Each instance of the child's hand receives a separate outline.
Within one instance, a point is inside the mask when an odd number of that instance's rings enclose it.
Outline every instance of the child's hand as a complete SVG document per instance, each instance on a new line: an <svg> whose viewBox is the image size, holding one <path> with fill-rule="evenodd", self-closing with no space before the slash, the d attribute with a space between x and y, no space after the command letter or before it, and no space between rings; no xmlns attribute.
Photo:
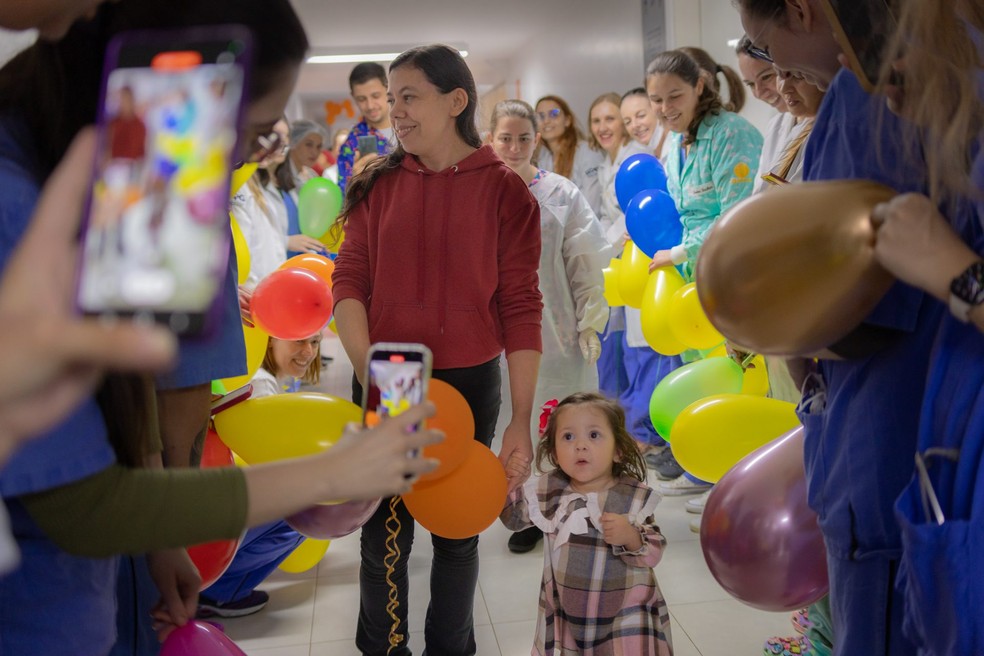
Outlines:
<svg viewBox="0 0 984 656"><path fill-rule="evenodd" d="M621 546L630 551L635 551L642 547L643 541L638 529L632 526L624 515L606 512L601 515L603 538L607 544L614 546Z"/></svg>
<svg viewBox="0 0 984 656"><path fill-rule="evenodd" d="M525 454L518 452L513 452L510 456L506 464L505 469L510 490L514 489L527 480L531 473L530 460Z"/></svg>

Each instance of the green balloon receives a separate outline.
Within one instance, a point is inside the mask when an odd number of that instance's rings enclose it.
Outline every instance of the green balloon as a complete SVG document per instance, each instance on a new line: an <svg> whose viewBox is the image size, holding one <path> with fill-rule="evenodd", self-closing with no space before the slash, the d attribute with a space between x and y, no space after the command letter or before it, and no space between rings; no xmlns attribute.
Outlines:
<svg viewBox="0 0 984 656"><path fill-rule="evenodd" d="M678 415L688 406L709 396L721 394L737 394L742 390L743 374L741 367L729 357L713 357L685 365L664 377L655 388L650 399L650 417L656 430L665 440L670 441L671 428Z"/></svg>
<svg viewBox="0 0 984 656"><path fill-rule="evenodd" d="M326 178L316 177L306 182L300 190L298 196L298 220L301 233L314 238L321 238L328 230L337 217L342 207L342 193L338 185Z"/></svg>

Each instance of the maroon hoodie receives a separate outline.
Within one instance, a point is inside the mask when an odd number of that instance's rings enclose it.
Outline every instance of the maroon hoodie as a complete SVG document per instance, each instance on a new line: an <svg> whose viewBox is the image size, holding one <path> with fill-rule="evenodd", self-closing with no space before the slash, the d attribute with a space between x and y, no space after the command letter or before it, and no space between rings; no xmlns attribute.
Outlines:
<svg viewBox="0 0 984 656"><path fill-rule="evenodd" d="M424 343L433 351L435 369L470 367L489 361L503 351L541 350L541 300L537 273L540 251L539 207L520 177L499 160L490 146L483 146L456 165L440 172L430 171L412 155L406 155L401 166L379 176L366 199L350 214L332 278L334 302L353 297L367 306L370 343L387 341Z"/></svg>

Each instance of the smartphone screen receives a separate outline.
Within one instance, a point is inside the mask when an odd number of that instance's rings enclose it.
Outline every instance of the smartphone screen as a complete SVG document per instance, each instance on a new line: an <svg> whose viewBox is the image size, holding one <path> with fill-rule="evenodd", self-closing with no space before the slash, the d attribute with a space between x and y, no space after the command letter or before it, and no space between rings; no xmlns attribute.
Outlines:
<svg viewBox="0 0 984 656"><path fill-rule="evenodd" d="M80 265L78 303L84 313L145 318L167 323L178 333L200 332L224 282L229 250L229 220L227 210L230 177L243 115L250 36L244 29L231 26L202 30L121 34L109 47L103 84L94 179L91 188Z"/></svg>
<svg viewBox="0 0 984 656"><path fill-rule="evenodd" d="M376 154L378 151L378 145L376 137L372 135L358 136L358 148L360 156L364 156L368 154Z"/></svg>
<svg viewBox="0 0 984 656"><path fill-rule="evenodd" d="M822 5L834 29L835 37L847 57L853 71L867 91L874 91L879 79L888 44L894 35L897 27L897 22L889 0L823 0Z"/></svg>
<svg viewBox="0 0 984 656"><path fill-rule="evenodd" d="M373 426L388 417L396 416L426 399L431 367L431 354L427 347L417 344L377 344L370 350L367 368L366 385L363 396L364 422L366 426Z"/></svg>

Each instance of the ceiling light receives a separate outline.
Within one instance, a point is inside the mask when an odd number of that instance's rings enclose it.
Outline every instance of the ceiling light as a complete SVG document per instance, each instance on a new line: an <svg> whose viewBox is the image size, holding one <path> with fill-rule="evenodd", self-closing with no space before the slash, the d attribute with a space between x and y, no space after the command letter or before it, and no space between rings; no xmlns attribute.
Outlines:
<svg viewBox="0 0 984 656"><path fill-rule="evenodd" d="M307 63L316 64L342 64L366 62L388 62L393 60L401 54L400 52L382 52L380 53L348 54L328 55L314 55L307 58ZM466 50L459 50L459 54L464 58L470 53Z"/></svg>

